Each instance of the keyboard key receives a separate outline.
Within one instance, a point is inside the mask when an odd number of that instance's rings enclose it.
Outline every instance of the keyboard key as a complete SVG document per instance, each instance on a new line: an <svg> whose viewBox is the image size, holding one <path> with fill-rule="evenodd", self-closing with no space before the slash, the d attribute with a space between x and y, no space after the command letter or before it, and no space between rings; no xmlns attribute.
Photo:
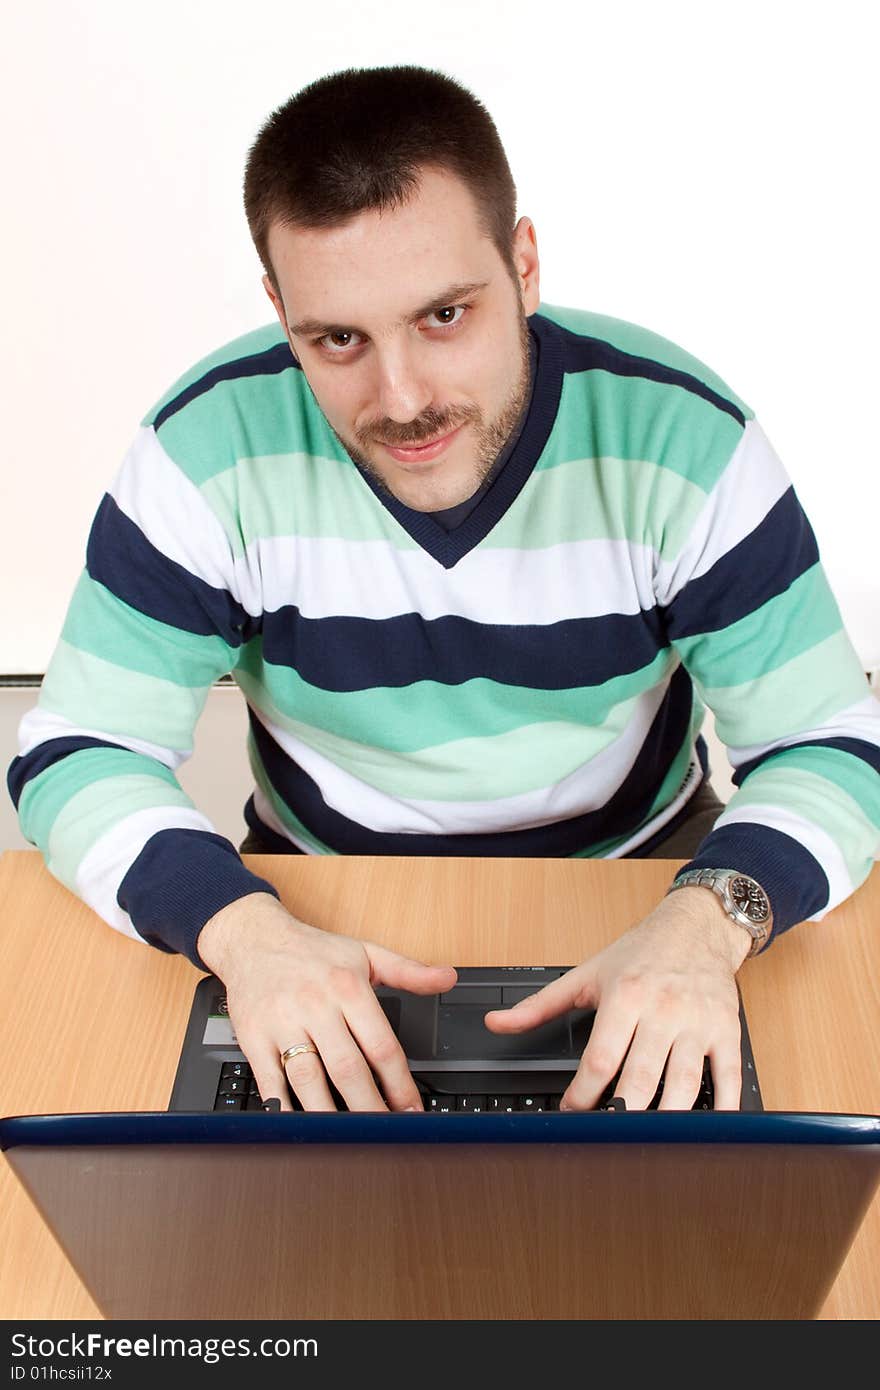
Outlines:
<svg viewBox="0 0 880 1390"><path fill-rule="evenodd" d="M456 1102L456 1110L473 1113L481 1112L486 1110L486 1097L482 1095L473 1095L467 1094L458 1096Z"/></svg>
<svg viewBox="0 0 880 1390"><path fill-rule="evenodd" d="M252 1073L249 1064L245 1061L231 1061L229 1062L224 1062L221 1067L221 1076L225 1078L229 1076L236 1077L250 1077Z"/></svg>
<svg viewBox="0 0 880 1390"><path fill-rule="evenodd" d="M546 1103L548 1099L544 1096L522 1095L518 1099L518 1109L521 1111L526 1111L543 1112L547 1107Z"/></svg>
<svg viewBox="0 0 880 1390"><path fill-rule="evenodd" d="M234 1110L243 1110L246 1097L240 1094L237 1095L218 1095L214 1107L215 1111Z"/></svg>
<svg viewBox="0 0 880 1390"><path fill-rule="evenodd" d="M229 1075L221 1078L219 1085L219 1095L244 1095L248 1094L249 1082L248 1078L239 1077Z"/></svg>
<svg viewBox="0 0 880 1390"><path fill-rule="evenodd" d="M513 1113L517 1108L517 1097L508 1095L491 1095L487 1097L487 1111L497 1113Z"/></svg>
<svg viewBox="0 0 880 1390"><path fill-rule="evenodd" d="M448 1095L432 1095L425 1098L425 1108L426 1112L435 1113L452 1113L456 1107L456 1097Z"/></svg>

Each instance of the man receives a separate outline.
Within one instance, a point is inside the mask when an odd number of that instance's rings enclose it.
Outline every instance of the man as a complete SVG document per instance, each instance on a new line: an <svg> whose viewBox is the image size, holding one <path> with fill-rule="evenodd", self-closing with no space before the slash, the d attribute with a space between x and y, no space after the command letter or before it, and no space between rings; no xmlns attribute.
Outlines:
<svg viewBox="0 0 880 1390"><path fill-rule="evenodd" d="M515 212L515 188L491 118L471 95L441 74L404 67L337 74L309 86L269 118L250 153L244 186L247 216L280 326L241 338L193 368L148 415L91 530L86 569L9 778L25 834L44 849L50 868L114 926L212 969L226 984L230 1013L262 1094L286 1097L285 1072L304 1109L333 1109L331 1081L350 1109L421 1107L419 1096L371 985L382 982L429 994L451 987L454 974L298 921L186 799L174 778L211 682L230 669L249 703L254 781L245 848L313 852L560 856L693 855L688 871L644 922L529 1000L485 1018L495 1031L527 1030L568 1007L598 1005L595 1027L562 1108L590 1108L622 1066L616 1089L631 1109L649 1104L665 1066L664 1108L691 1106L708 1056L719 1108L737 1107L740 1083L736 972L747 956L794 923L825 913L865 879L878 845L880 718L821 571L812 534L782 468L749 410L704 366L660 338L618 321L540 306L536 230ZM705 783L701 696L713 708L740 786L724 813Z"/></svg>

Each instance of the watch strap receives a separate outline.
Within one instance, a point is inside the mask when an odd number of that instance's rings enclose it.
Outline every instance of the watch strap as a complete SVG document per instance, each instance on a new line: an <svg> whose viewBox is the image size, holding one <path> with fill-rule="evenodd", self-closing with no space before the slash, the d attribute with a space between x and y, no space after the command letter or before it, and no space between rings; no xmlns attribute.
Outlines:
<svg viewBox="0 0 880 1390"><path fill-rule="evenodd" d="M758 883L748 875L732 869L703 869L684 870L677 875L667 892L670 893L679 888L690 886L698 886L708 888L716 894L729 918L745 929L752 939L748 957L758 954L769 941L773 918L768 896ZM755 919L736 906L731 893L731 885L734 880L741 880L751 900L757 903L765 915Z"/></svg>

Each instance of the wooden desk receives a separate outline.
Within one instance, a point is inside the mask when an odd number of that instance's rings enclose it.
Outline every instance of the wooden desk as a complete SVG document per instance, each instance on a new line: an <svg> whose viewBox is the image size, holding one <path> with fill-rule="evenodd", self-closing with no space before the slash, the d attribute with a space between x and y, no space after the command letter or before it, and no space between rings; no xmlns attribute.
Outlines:
<svg viewBox="0 0 880 1390"><path fill-rule="evenodd" d="M194 986L201 976L190 963L120 937L49 876L37 851L7 851L0 861L0 1114L166 1109ZM381 942L427 962L463 964L575 964L644 915L662 895L676 866L664 861L346 859L253 857L253 868L276 885L288 907L318 926ZM803 924L741 970L739 977L764 1101L768 1109L880 1114L880 869L856 895L821 924ZM93 1320L102 1317L4 1162L0 1166L0 1319ZM880 1197L873 1204L822 1312L825 1319L880 1318Z"/></svg>

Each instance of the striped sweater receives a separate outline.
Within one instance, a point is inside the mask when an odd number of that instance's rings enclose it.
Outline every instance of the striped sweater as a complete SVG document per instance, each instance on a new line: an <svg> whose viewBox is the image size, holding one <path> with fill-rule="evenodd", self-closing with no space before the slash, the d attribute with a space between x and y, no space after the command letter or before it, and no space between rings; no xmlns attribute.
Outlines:
<svg viewBox="0 0 880 1390"><path fill-rule="evenodd" d="M24 835L41 848L51 871L117 929L198 961L200 927L226 903L269 885L252 874L180 788L174 772L191 751L194 727L212 683L231 672L250 708L249 753L256 787L244 814L268 842L309 853L607 857L646 853L686 806L706 767L700 725L707 704L730 754L737 790L692 863L750 872L771 894L777 932L837 905L867 876L880 839L880 715L819 563L815 539L784 470L749 409L705 366L656 334L613 319L545 306L528 321L537 358L529 414L507 465L465 521L451 532L384 493L352 463L326 422L277 324L237 339L183 376L145 419L91 527L86 563L35 708L24 718L9 783Z"/></svg>

